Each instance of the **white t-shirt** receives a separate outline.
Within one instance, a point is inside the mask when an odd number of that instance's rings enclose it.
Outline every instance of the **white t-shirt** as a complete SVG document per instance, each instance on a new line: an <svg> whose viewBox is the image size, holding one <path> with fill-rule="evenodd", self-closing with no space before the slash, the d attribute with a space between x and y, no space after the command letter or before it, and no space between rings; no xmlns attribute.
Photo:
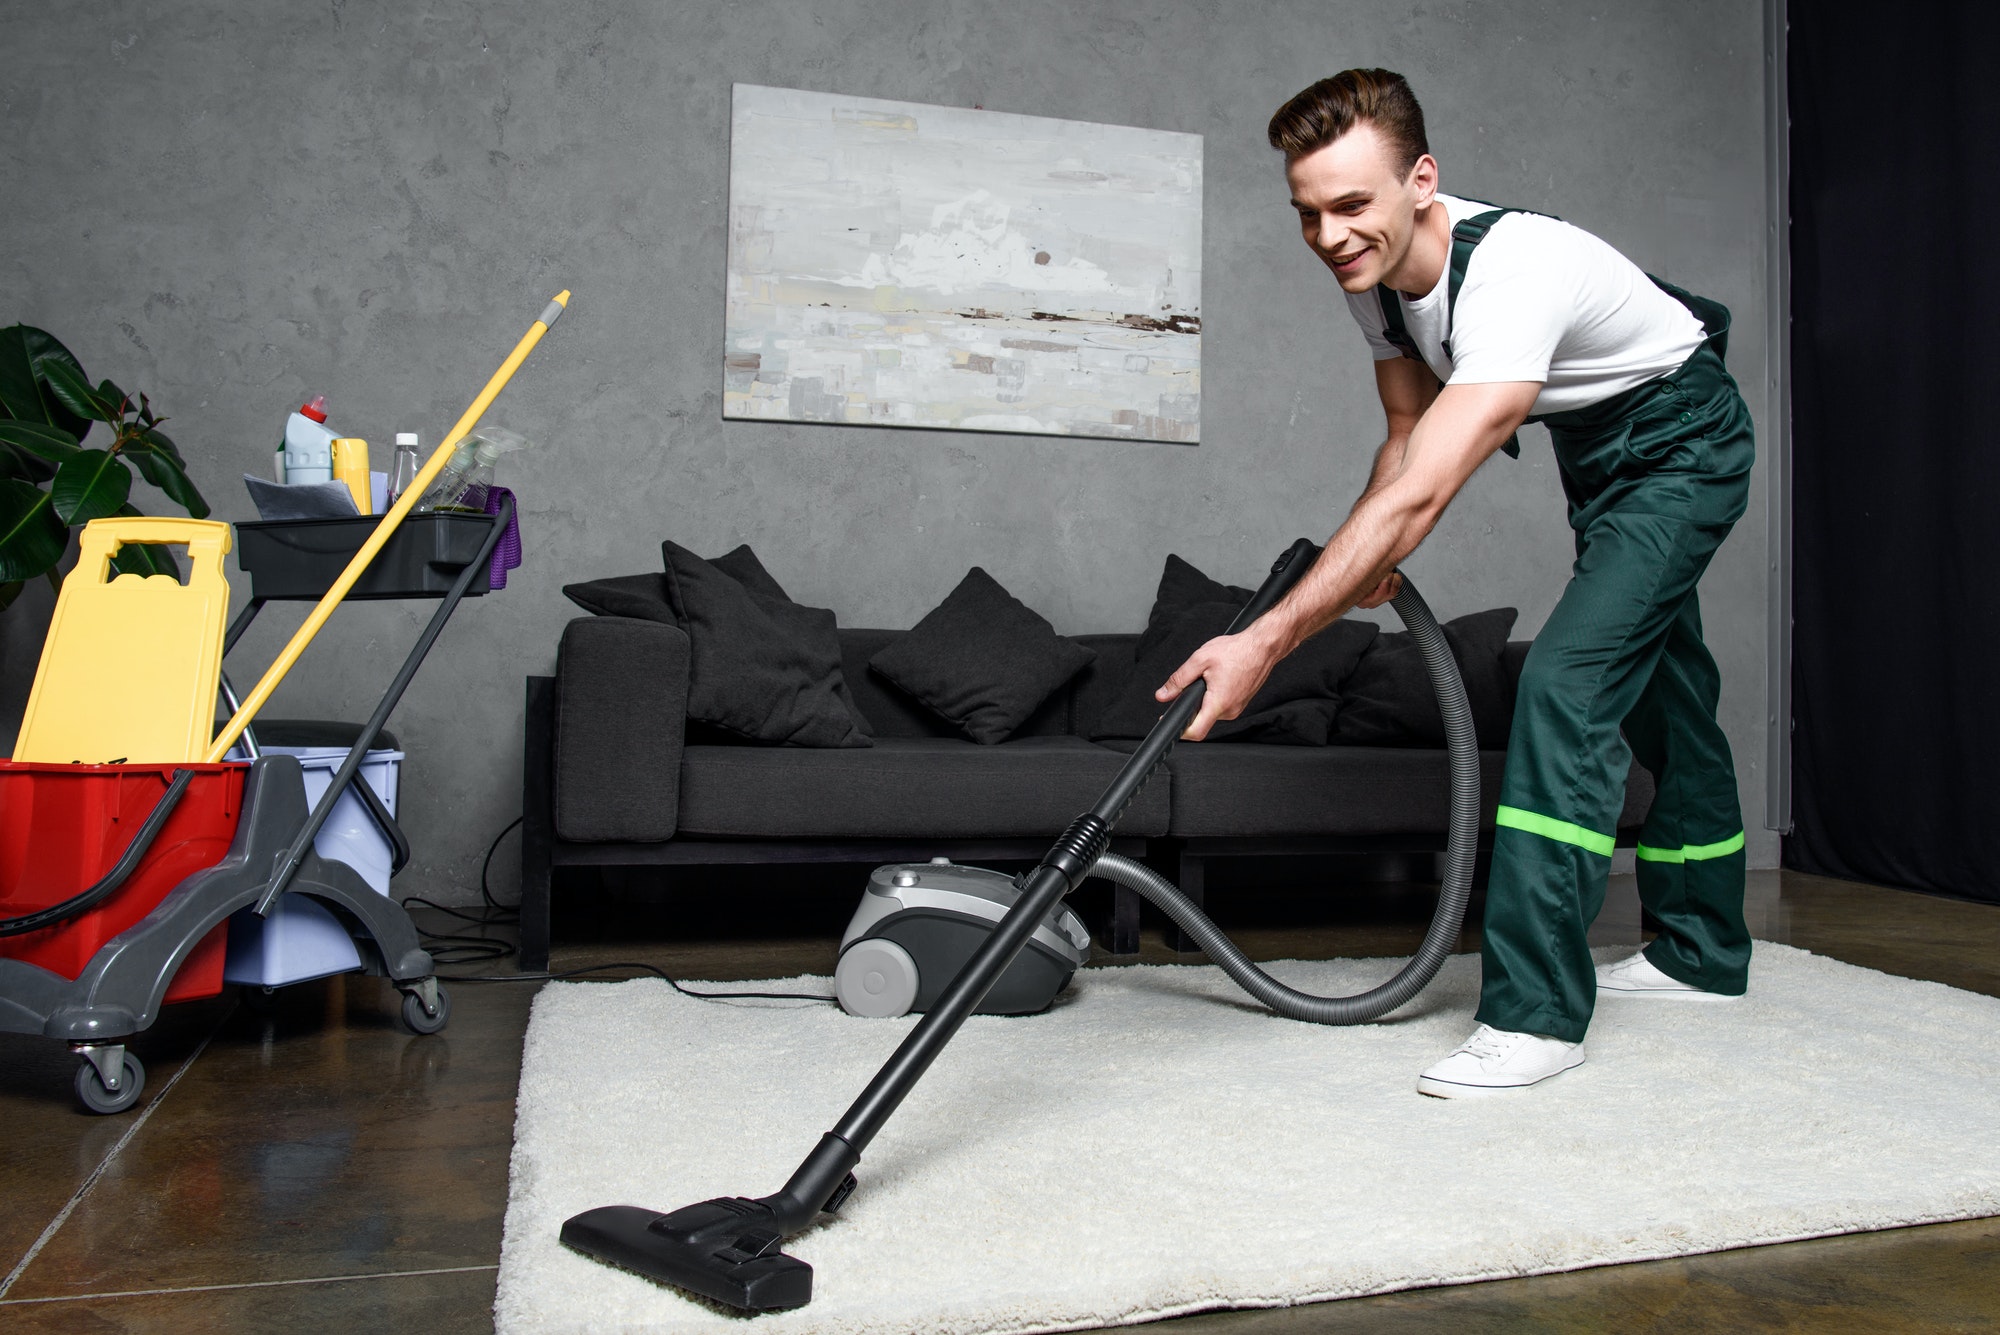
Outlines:
<svg viewBox="0 0 2000 1335"><path fill-rule="evenodd" d="M1705 340L1699 320L1609 244L1568 223L1536 214L1510 213L1497 220L1472 253L1453 313L1448 307L1449 261L1432 292L1403 302L1405 326L1422 356L1443 383L1543 382L1532 413L1540 415L1593 405L1677 369ZM1401 355L1387 339L1377 290L1344 295L1378 362ZM1438 194L1451 225L1491 210L1489 205Z"/></svg>

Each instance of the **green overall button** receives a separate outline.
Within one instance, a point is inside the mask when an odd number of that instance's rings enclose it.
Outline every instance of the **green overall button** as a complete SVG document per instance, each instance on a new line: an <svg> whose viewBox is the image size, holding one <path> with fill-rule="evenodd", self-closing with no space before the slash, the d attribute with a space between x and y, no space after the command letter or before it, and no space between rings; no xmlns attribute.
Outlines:
<svg viewBox="0 0 2000 1335"><path fill-rule="evenodd" d="M1692 414L1689 412L1682 412L1679 416L1679 421L1684 424L1691 422Z"/></svg>

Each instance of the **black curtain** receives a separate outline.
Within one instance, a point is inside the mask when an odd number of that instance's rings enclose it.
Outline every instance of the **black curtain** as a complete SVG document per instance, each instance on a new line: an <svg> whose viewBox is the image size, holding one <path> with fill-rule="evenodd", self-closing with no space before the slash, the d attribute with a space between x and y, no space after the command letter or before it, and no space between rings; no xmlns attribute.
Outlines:
<svg viewBox="0 0 2000 1335"><path fill-rule="evenodd" d="M1794 0L1790 12L1794 521L1794 833L1784 841L1787 867L1976 899L2000 901L2000 74L2000 5L1977 3L1852 4Z"/></svg>

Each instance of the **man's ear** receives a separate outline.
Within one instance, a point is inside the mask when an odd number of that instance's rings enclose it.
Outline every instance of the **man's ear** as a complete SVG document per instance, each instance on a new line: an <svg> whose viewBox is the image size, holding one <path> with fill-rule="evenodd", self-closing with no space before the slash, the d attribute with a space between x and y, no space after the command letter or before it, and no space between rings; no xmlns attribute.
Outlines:
<svg viewBox="0 0 2000 1335"><path fill-rule="evenodd" d="M1412 166L1407 181L1415 193L1417 209L1424 209L1430 204L1437 193L1439 181L1439 169L1435 158L1427 153L1420 156Z"/></svg>

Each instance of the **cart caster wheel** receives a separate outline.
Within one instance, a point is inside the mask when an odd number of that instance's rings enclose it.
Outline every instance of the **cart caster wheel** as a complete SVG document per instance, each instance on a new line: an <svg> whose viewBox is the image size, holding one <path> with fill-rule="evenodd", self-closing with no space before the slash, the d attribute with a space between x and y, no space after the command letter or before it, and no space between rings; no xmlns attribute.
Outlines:
<svg viewBox="0 0 2000 1335"><path fill-rule="evenodd" d="M257 985L244 985L239 988L239 996L244 1008L252 1014L261 1017L270 1015L276 1006L277 999L276 988Z"/></svg>
<svg viewBox="0 0 2000 1335"><path fill-rule="evenodd" d="M116 1092L107 1088L101 1075L94 1064L86 1059L79 1063L74 1082L75 1091L82 1105L93 1114L107 1115L121 1113L133 1107L143 1091L145 1076L143 1065L135 1055L128 1052L123 1057L121 1085Z"/></svg>
<svg viewBox="0 0 2000 1335"><path fill-rule="evenodd" d="M435 1015L426 1011L423 999L419 994L412 992L403 994L400 1016L403 1027L413 1034L428 1035L437 1033L445 1028L450 1016L451 1006L449 994L441 985L436 988L437 1008Z"/></svg>

